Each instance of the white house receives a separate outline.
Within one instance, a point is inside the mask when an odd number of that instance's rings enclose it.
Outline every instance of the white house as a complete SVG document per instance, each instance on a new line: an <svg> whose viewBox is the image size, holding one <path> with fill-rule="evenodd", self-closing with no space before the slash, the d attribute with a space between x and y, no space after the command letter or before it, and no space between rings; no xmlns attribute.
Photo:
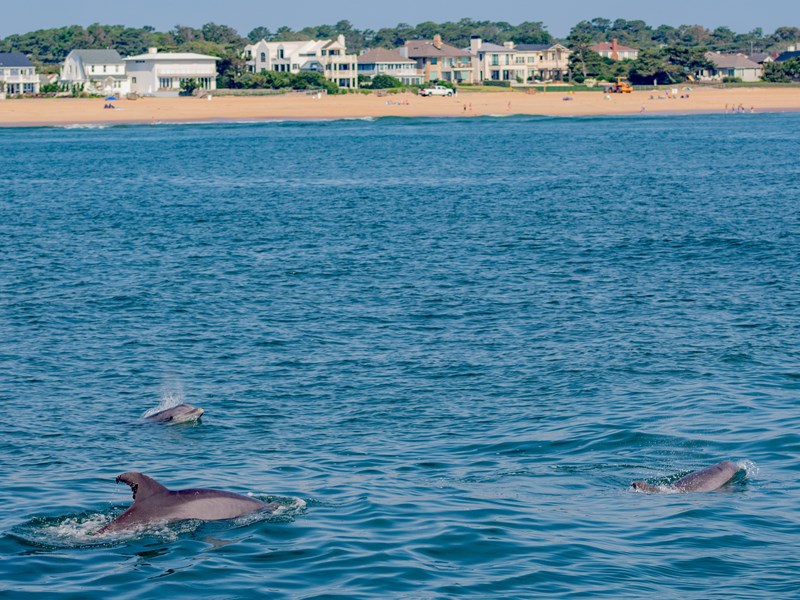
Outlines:
<svg viewBox="0 0 800 600"><path fill-rule="evenodd" d="M356 88L358 83L357 55L346 54L345 36L341 35L335 40L270 42L262 41L245 47L245 57L248 71L256 73L267 71L287 72L296 74L302 71L319 72L342 88Z"/></svg>
<svg viewBox="0 0 800 600"><path fill-rule="evenodd" d="M478 36L473 36L470 41L469 53L473 56L472 63L475 70L473 78L476 82L487 81L503 81L514 82L518 79L525 81L525 64L517 65L516 60L516 54L513 43L509 42L502 45L485 42Z"/></svg>
<svg viewBox="0 0 800 600"><path fill-rule="evenodd" d="M600 42L589 47L589 49L597 53L601 56L615 61L626 60L636 60L638 57L639 50L634 48L618 44L618 39L614 38L611 42Z"/></svg>
<svg viewBox="0 0 800 600"><path fill-rule="evenodd" d="M702 79L711 80L720 80L725 77L733 77L741 79L744 82L750 82L759 81L763 73L763 66L757 63L752 61L742 54L724 54L712 52L707 52L706 56L714 65L713 69L703 71L700 75Z"/></svg>
<svg viewBox="0 0 800 600"><path fill-rule="evenodd" d="M398 50L390 50L382 48L376 48L367 51L358 56L358 74L373 77L380 74L384 74L396 78L406 85L417 85L423 83L422 76L416 69L416 61L402 56Z"/></svg>
<svg viewBox="0 0 800 600"><path fill-rule="evenodd" d="M180 91L182 82L193 79L201 90L215 90L217 73L216 66L217 57L190 53L158 53L157 48L149 48L148 53L123 59L126 66L126 73L131 92L142 95L159 94L175 95Z"/></svg>
<svg viewBox="0 0 800 600"><path fill-rule="evenodd" d="M83 91L102 94L127 94L130 90L130 85L126 75L124 61L116 50L108 49L106 50L72 50L67 56L61 68L59 80L61 84L82 86Z"/></svg>
<svg viewBox="0 0 800 600"><path fill-rule="evenodd" d="M516 45L512 42L506 42L503 46L484 42L479 36L473 36L470 41L470 53L473 57L475 72L475 81L506 81L510 82L521 81L525 82L540 81L563 81L568 72L568 65L570 50L561 44L522 44Z"/></svg>
<svg viewBox="0 0 800 600"><path fill-rule="evenodd" d="M39 92L40 86L39 77L36 73L36 69L27 56L19 52L13 52L9 53L0 53L0 94L6 94L14 95L21 94L34 94Z"/></svg>

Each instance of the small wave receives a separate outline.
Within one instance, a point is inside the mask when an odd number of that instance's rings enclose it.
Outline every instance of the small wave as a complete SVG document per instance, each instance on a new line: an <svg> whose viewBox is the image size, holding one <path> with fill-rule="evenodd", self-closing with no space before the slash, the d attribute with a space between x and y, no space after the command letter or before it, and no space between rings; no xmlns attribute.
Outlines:
<svg viewBox="0 0 800 600"><path fill-rule="evenodd" d="M71 124L56 126L57 128L62 129L106 129L112 126L111 125L105 124L97 124L88 123L84 124Z"/></svg>
<svg viewBox="0 0 800 600"><path fill-rule="evenodd" d="M77 515L70 515L59 517L37 517L14 529L9 533L14 537L25 543L37 547L51 549L74 548L84 548L105 545L108 540L95 535L97 531L113 519L109 514L99 513L82 513Z"/></svg>

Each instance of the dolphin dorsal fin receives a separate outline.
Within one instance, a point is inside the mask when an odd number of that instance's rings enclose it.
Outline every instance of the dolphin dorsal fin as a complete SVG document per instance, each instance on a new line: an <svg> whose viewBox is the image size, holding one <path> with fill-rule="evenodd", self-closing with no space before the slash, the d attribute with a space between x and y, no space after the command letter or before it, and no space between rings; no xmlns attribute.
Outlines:
<svg viewBox="0 0 800 600"><path fill-rule="evenodd" d="M132 472L128 472L120 475L115 479L117 483L123 482L130 486L132 491L134 501L144 499L155 494L168 492L168 489L153 479L140 473Z"/></svg>

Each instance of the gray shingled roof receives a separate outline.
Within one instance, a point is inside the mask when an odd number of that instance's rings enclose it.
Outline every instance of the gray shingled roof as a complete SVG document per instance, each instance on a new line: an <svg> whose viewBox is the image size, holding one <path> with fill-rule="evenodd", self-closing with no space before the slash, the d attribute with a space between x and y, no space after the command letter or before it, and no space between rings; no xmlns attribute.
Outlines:
<svg viewBox="0 0 800 600"><path fill-rule="evenodd" d="M441 48L436 48L433 44L433 40L412 40L404 43L408 50L408 54L409 58L437 57L471 57L470 53L446 43L443 43Z"/></svg>
<svg viewBox="0 0 800 600"><path fill-rule="evenodd" d="M398 50L395 49L391 50L383 48L375 48L369 50L358 56L358 64L364 64L387 63L411 63L416 64L416 61L403 57Z"/></svg>
<svg viewBox="0 0 800 600"><path fill-rule="evenodd" d="M753 62L743 55L739 54L725 54L709 52L705 55L717 68L728 69L759 69L761 68L759 64Z"/></svg>
<svg viewBox="0 0 800 600"><path fill-rule="evenodd" d="M99 50L91 49L81 49L70 52L80 58L84 64L105 64L120 63L122 62L122 58L116 50L110 49Z"/></svg>
<svg viewBox="0 0 800 600"><path fill-rule="evenodd" d="M504 46L496 44L483 42L477 52L502 52L511 53L515 52L515 48L508 48Z"/></svg>
<svg viewBox="0 0 800 600"><path fill-rule="evenodd" d="M755 53L748 56L751 61L761 64L772 58L772 55L765 53Z"/></svg>
<svg viewBox="0 0 800 600"><path fill-rule="evenodd" d="M33 65L26 55L19 52L12 52L10 53L0 53L0 67L32 67Z"/></svg>

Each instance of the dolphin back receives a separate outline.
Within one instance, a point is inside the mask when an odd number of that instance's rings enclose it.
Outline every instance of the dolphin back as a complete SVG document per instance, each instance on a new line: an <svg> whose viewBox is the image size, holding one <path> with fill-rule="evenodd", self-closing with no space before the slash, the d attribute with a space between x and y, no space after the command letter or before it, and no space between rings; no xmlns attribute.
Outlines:
<svg viewBox="0 0 800 600"><path fill-rule="evenodd" d="M675 482L672 486L682 492L703 492L716 490L730 481L736 474L739 470L739 466L735 463L731 461L722 461L704 469L693 472Z"/></svg>

